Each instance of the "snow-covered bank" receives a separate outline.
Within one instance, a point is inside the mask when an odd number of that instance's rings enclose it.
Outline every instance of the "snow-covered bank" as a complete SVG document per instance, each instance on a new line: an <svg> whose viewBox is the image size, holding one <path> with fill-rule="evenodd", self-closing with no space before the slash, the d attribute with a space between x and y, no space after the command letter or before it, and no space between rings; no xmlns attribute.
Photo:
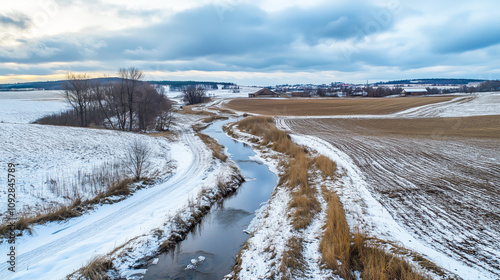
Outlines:
<svg viewBox="0 0 500 280"><path fill-rule="evenodd" d="M239 262L237 270L226 276L225 279L265 279L269 279L276 276L279 272L279 266L289 238L292 237L292 227L288 212L289 212L289 204L291 199L289 191L278 185L268 201L263 204L261 208L256 211L255 216L245 231L251 235L242 249L238 257L241 261ZM268 166L270 170L278 176L280 175L279 167L278 154L270 149L262 150L253 147L255 154L254 159L264 163ZM238 140L252 147L253 143L249 140L255 136L240 131L236 128L232 128L232 133L237 136ZM276 159L272 159L275 154Z"/></svg>

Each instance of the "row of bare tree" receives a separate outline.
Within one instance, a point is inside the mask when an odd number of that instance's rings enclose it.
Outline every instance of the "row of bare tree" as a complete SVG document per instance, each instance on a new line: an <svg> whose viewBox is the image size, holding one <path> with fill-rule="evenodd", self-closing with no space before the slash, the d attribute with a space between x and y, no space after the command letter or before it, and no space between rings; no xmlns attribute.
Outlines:
<svg viewBox="0 0 500 280"><path fill-rule="evenodd" d="M115 129L132 131L133 130L147 130L153 128L157 130L168 130L171 122L171 102L166 97L162 87L155 87L143 81L144 76L143 72L136 68L132 67L127 69L123 68L118 71L118 79L91 79L87 74L76 74L68 73L65 86L65 96L70 105L71 105L78 120L78 126L86 127L92 124L106 126Z"/></svg>

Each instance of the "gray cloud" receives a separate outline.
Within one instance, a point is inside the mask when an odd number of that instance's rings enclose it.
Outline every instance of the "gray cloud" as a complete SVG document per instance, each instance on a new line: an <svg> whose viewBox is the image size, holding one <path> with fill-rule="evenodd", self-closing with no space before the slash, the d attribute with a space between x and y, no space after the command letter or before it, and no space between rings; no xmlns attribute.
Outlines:
<svg viewBox="0 0 500 280"><path fill-rule="evenodd" d="M344 3L326 3L305 9L295 7L269 12L253 5L236 5L224 11L223 17L214 6L202 6L183 11L168 17L162 22L143 27L103 33L95 29L76 34L65 34L37 39L32 41L18 41L21 46L0 49L0 61L42 65L51 62L70 62L76 67L87 61L95 61L96 71L112 71L121 66L137 66L152 70L177 71L195 70L206 71L254 71L258 72L285 71L326 71L330 70L346 72L366 71L369 67L390 67L404 71L442 65L459 65L463 63L483 63L488 66L498 61L498 49L494 49L500 42L500 21L488 15L479 21L466 12L443 14L443 23L437 26L425 21L425 9L415 10L407 8L403 14L392 14L386 7L374 6L369 0L357 0ZM161 14L153 11L129 11L120 6L110 5L116 15L131 17L149 17ZM414 38L406 34L402 24L405 19L416 25ZM102 4L100 0L92 0L91 6L96 9ZM479 53L482 60L478 62L469 52ZM32 71L41 71L34 66ZM84 1L79 5L87 5Z"/></svg>
<svg viewBox="0 0 500 280"><path fill-rule="evenodd" d="M4 15L0 14L0 24L3 28L10 27L14 27L20 29L26 29L31 26L31 19L26 16L22 14L18 13L13 13L15 14Z"/></svg>
<svg viewBox="0 0 500 280"><path fill-rule="evenodd" d="M458 53L476 50L489 47L500 43L500 20L496 19L489 22L473 22L469 20L459 19L452 21L444 26L441 26L435 29L432 33L432 40L435 40L433 48L437 53Z"/></svg>

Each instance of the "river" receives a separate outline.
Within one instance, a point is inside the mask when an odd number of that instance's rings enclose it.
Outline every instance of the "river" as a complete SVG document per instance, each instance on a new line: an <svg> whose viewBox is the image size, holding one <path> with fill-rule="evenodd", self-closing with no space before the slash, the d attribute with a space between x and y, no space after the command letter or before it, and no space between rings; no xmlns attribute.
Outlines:
<svg viewBox="0 0 500 280"><path fill-rule="evenodd" d="M229 155L238 165L246 181L241 186L238 191L220 203L215 205L194 231L189 234L186 239L178 244L175 249L168 253L161 254L157 265L150 266L144 278L146 280L173 279L221 279L230 272L236 256L248 237L244 231L254 217L254 213L262 204L268 200L277 183L277 176L270 171L266 165L252 158L255 154L249 146L234 140L226 135L221 128L225 124L234 120L216 121L202 132L217 140L222 145L226 147Z"/></svg>

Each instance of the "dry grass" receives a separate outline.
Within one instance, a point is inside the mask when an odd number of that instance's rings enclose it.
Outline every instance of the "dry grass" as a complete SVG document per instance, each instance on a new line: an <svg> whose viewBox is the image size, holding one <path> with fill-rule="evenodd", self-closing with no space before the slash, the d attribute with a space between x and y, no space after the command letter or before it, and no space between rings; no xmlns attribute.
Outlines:
<svg viewBox="0 0 500 280"><path fill-rule="evenodd" d="M189 114L202 115L206 115L210 116L215 114L213 113L202 110L193 110L194 105L187 105L189 106L183 106L181 110L176 111L182 114Z"/></svg>
<svg viewBox="0 0 500 280"><path fill-rule="evenodd" d="M336 193L330 193L323 187L323 193L328 203L327 218L324 234L320 244L320 250L322 254L322 260L325 265L343 278L348 280L355 279L352 271L360 271L362 279L383 280L399 279L418 280L429 279L428 277L418 272L407 262L401 258L385 251L376 244L368 244L368 239L363 235L359 233L351 234L347 222L342 204Z"/></svg>
<svg viewBox="0 0 500 280"><path fill-rule="evenodd" d="M33 216L21 216L15 223L13 227L8 227L7 224L2 224L0 227L0 236L6 236L12 229L21 231L27 230L31 233L31 225L36 224L42 224L48 222L57 221L61 221L70 218L80 216L82 213L76 210L81 204L81 200L77 198L72 204L68 206L64 206L57 208L53 208L43 212L41 212Z"/></svg>
<svg viewBox="0 0 500 280"><path fill-rule="evenodd" d="M248 133L262 137L261 145L265 145L278 152L288 155L289 157L288 163L284 163L282 167L285 171L280 177L279 184L288 186L292 194L292 199L289 208L294 209L292 221L295 229L302 229L307 227L316 213L320 210L320 205L316 197L316 189L309 186L309 176L308 172L312 162L306 149L293 143L290 137L287 133L276 128L272 117L267 117L253 116L238 122L238 128Z"/></svg>
<svg viewBox="0 0 500 280"><path fill-rule="evenodd" d="M107 274L108 271L114 268L112 261L107 257L101 256L92 258L86 266L79 270L81 276L76 279L87 280L104 280L111 279Z"/></svg>
<svg viewBox="0 0 500 280"><path fill-rule="evenodd" d="M349 228L343 207L337 195L326 192L324 188L323 192L328 205L326 222L324 235L320 243L320 250L322 254L322 260L328 267L345 279L350 279L351 274L350 265L350 256L351 238ZM341 265L336 261L339 261L343 264Z"/></svg>
<svg viewBox="0 0 500 280"><path fill-rule="evenodd" d="M287 250L283 252L283 257L280 268L282 275L282 280L289 279L294 279L304 275L305 265L305 261L302 254L303 250L303 240L297 237L293 237L288 240L287 245Z"/></svg>
<svg viewBox="0 0 500 280"><path fill-rule="evenodd" d="M228 159L224 152L223 146L220 145L216 140L205 134L199 132L196 134L212 151L212 153L213 157L218 159L224 162Z"/></svg>
<svg viewBox="0 0 500 280"><path fill-rule="evenodd" d="M295 209L292 219L294 229L298 230L303 229L309 226L314 216L321 210L321 206L319 202L316 197L317 192L315 188L311 187L302 187L297 191L292 193L292 199L289 206L291 209Z"/></svg>
<svg viewBox="0 0 500 280"><path fill-rule="evenodd" d="M309 181L308 183L309 177L308 170L310 163L309 159L303 154L297 154L296 157L292 157L289 162L284 165L286 172L280 176L280 184L284 185L285 184L289 186L291 190L298 188L305 188L309 187Z"/></svg>
<svg viewBox="0 0 500 280"><path fill-rule="evenodd" d="M314 116L337 115L389 114L416 107L441 102L452 100L454 97L402 97L400 98L362 98L340 99L252 99L239 98L231 100L227 105L230 109L258 114L276 116Z"/></svg>
<svg viewBox="0 0 500 280"><path fill-rule="evenodd" d="M260 143L263 145L269 145L275 151L289 155L293 158L298 158L307 153L307 150L294 144L291 139L289 135L285 132L276 128L272 117L254 116L243 119L238 123L238 128L248 133L258 136L262 137L263 141Z"/></svg>
<svg viewBox="0 0 500 280"><path fill-rule="evenodd" d="M335 174L337 169L336 163L326 156L322 155L320 155L315 158L314 159L314 163L316 167L320 170L322 174L324 179L329 179L327 178L333 179L335 178Z"/></svg>
<svg viewBox="0 0 500 280"><path fill-rule="evenodd" d="M385 280L399 279L412 280L419 280L430 279L430 278L418 272L407 262L401 258L385 251L377 246L367 245L367 241L358 233L354 239L354 248L351 253L352 262L354 263L354 269L362 272L360 276L364 279Z"/></svg>
<svg viewBox="0 0 500 280"><path fill-rule="evenodd" d="M210 123L214 121L215 120L225 120L229 118L227 117L226 117L218 115L212 115L210 116L203 119L202 118L202 122L206 123Z"/></svg>
<svg viewBox="0 0 500 280"><path fill-rule="evenodd" d="M41 224L49 222L66 220L66 219L80 216L86 209L90 208L94 205L104 202L108 198L114 196L126 196L131 193L130 186L135 180L130 179L126 179L115 183L108 188L106 192L100 193L92 199L83 201L79 198L75 199L71 204L58 207L53 207L29 216L21 216L14 225L13 229L23 232L24 230L28 230L31 235L31 226L35 224ZM6 236L12 228L9 228L5 223L0 226L0 236Z"/></svg>
<svg viewBox="0 0 500 280"><path fill-rule="evenodd" d="M500 139L500 115L495 115L491 116L460 117L450 118L428 118L406 119L378 119L374 120L366 119L327 119L317 120L318 124L336 131L348 131L355 134L366 136L398 136L411 137L438 138L470 138L493 139Z"/></svg>
<svg viewBox="0 0 500 280"><path fill-rule="evenodd" d="M160 132L153 132L146 134L153 137L162 137L166 138L171 141L175 141L177 139L178 135L176 132L172 131L164 131Z"/></svg>

